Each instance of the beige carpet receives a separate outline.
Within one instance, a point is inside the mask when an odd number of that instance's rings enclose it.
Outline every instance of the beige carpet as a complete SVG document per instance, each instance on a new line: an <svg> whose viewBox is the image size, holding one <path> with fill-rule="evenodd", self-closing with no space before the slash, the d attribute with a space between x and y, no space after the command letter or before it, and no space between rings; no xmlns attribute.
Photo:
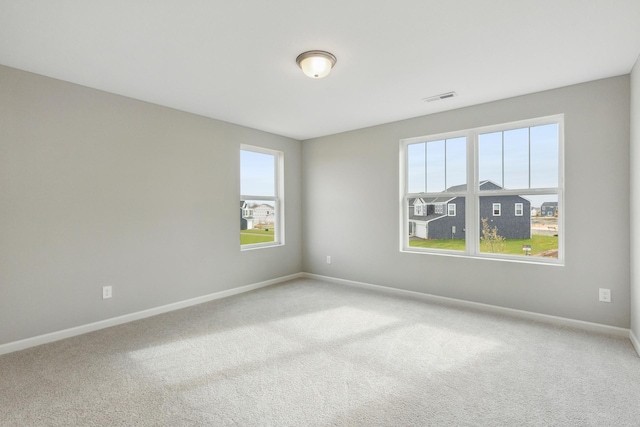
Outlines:
<svg viewBox="0 0 640 427"><path fill-rule="evenodd" d="M310 280L298 280L11 354L0 356L0 426L354 426L553 426L640 426L640 361L629 340L448 307Z"/></svg>

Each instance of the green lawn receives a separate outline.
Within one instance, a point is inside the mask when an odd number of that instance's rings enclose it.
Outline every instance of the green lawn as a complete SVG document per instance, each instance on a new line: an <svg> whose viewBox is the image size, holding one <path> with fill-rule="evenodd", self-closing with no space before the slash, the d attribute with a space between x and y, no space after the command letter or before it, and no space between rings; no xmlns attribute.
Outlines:
<svg viewBox="0 0 640 427"><path fill-rule="evenodd" d="M411 239L408 244L412 247L431 248L464 251L465 249L465 239L437 239L429 240L417 239L415 240Z"/></svg>
<svg viewBox="0 0 640 427"><path fill-rule="evenodd" d="M240 241L241 245L260 243L273 242L274 240L274 231L272 227L268 231L264 230L257 229L247 230L241 230L240 235Z"/></svg>
<svg viewBox="0 0 640 427"><path fill-rule="evenodd" d="M539 254L545 251L558 248L558 237L554 236L533 235L531 239L506 239L505 251L502 253L516 255L524 255L522 248L523 245L531 245L531 256ZM426 240L416 239L409 242L411 247L432 248L465 251L465 240L461 239L446 239Z"/></svg>

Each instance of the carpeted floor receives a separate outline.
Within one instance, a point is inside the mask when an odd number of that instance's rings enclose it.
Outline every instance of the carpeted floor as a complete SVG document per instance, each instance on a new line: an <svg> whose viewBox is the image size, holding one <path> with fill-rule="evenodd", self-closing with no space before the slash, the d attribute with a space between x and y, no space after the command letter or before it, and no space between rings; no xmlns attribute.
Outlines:
<svg viewBox="0 0 640 427"><path fill-rule="evenodd" d="M636 426L640 425L640 360L627 339L557 327L490 314L447 307L313 280L302 279L6 355L0 357L0 426L304 426Z"/></svg>

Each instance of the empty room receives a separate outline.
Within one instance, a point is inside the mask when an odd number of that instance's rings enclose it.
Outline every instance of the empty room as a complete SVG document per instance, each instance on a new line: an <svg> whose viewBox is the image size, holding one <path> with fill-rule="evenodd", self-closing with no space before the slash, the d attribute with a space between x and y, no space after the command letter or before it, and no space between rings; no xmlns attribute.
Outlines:
<svg viewBox="0 0 640 427"><path fill-rule="evenodd" d="M640 424L640 55L640 1L438 1L174 1L0 0L0 426L636 426Z"/></svg>

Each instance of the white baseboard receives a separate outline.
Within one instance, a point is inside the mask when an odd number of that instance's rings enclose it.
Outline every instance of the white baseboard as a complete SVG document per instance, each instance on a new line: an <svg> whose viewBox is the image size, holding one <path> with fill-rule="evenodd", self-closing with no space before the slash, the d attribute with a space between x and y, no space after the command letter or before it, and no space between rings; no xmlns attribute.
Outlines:
<svg viewBox="0 0 640 427"><path fill-rule="evenodd" d="M555 316L497 306L445 297L401 289L336 278L308 273L303 273L303 277L316 279L339 284L367 289L380 291L402 296L407 296L433 302L446 304L458 307L477 309L494 313L512 316L523 319L576 328L593 332L603 333L623 337L629 337L631 332L629 329L589 322ZM637 340L634 344L636 350L640 349Z"/></svg>
<svg viewBox="0 0 640 427"><path fill-rule="evenodd" d="M640 342L631 330L617 327L572 319L479 303L389 287L308 273L298 273L282 277L206 295L125 315L21 340L0 345L0 355L9 353L79 335L188 307L250 291L283 282L303 277L316 279L338 284L385 292L387 293L421 299L432 302L441 303L459 307L477 309L499 314L509 315L514 317L548 323L629 338L640 357Z"/></svg>
<svg viewBox="0 0 640 427"><path fill-rule="evenodd" d="M298 278L303 277L303 273L297 273L291 275L239 287L210 294L161 306L104 320L54 332L0 345L0 355L9 353L44 344L114 326L172 311L227 297Z"/></svg>
<svg viewBox="0 0 640 427"><path fill-rule="evenodd" d="M640 356L640 342L636 336L635 335L633 330L630 330L629 333L629 337L635 349L639 356Z"/></svg>

